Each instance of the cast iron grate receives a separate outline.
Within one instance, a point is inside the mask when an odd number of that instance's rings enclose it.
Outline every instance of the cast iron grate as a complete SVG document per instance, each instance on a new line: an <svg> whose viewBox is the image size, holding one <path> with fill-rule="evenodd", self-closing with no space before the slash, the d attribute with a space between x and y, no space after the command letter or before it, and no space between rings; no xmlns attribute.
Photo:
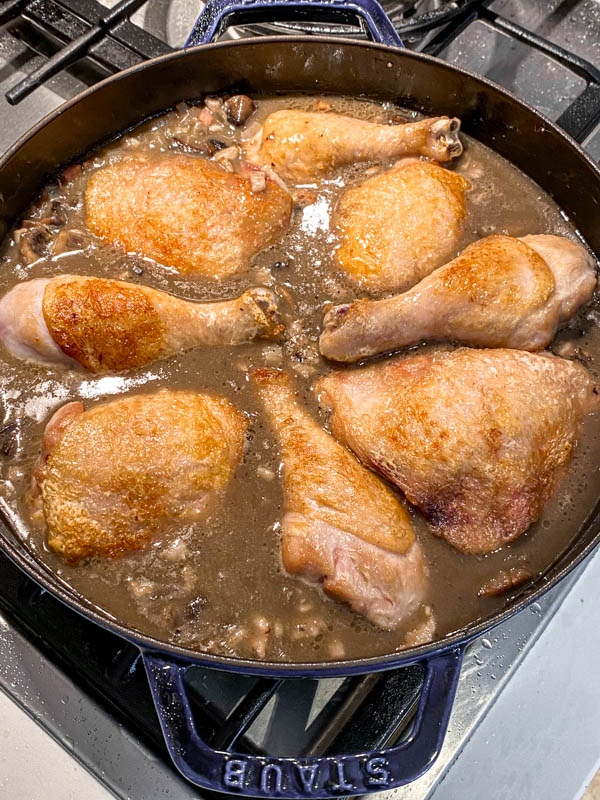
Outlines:
<svg viewBox="0 0 600 800"><path fill-rule="evenodd" d="M110 10L94 0L9 0L0 5L0 25L7 24L15 35L25 39L41 55L46 56L46 61L7 92L6 97L11 104L18 103L51 78L86 57L98 64L106 73L110 74L172 51L169 45L129 21L129 17L148 0L122 0Z"/></svg>
<svg viewBox="0 0 600 800"><path fill-rule="evenodd" d="M468 27L477 22L482 22L497 32L520 42L556 61L586 81L586 85L583 91L574 99L557 120L557 124L579 142L584 141L600 122L600 70L588 61L555 44L547 39L502 16L490 9L493 0L476 1L458 9L451 24L438 32L435 37L426 44L423 51L431 55L438 56Z"/></svg>

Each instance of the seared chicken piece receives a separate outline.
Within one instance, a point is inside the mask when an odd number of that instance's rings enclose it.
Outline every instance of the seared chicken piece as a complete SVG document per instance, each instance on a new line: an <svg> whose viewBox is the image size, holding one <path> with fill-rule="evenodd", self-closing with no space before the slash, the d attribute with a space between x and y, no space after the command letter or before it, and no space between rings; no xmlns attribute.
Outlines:
<svg viewBox="0 0 600 800"><path fill-rule="evenodd" d="M153 259L182 273L221 280L229 278L245 270L252 256L276 242L287 231L293 205L290 195L275 182L268 180L262 191L252 191L253 186L248 173L243 176L228 172L219 165L201 158L182 155L163 154L152 158L136 155L128 156L118 163L100 169L91 176L85 194L88 226L93 233L126 250Z"/></svg>
<svg viewBox="0 0 600 800"><path fill-rule="evenodd" d="M136 368L154 360L203 345L234 345L250 341L258 337L274 337L281 329L278 320L276 297L269 290L261 288L250 289L234 300L208 303L189 302L147 287L119 281L80 276L68 275L49 279L35 279L17 285L0 300L0 337L11 354L20 358L70 366L80 365L92 372L115 372Z"/></svg>
<svg viewBox="0 0 600 800"><path fill-rule="evenodd" d="M316 423L296 400L290 378L284 373L275 370L259 369L251 373L274 429L283 459L284 513L282 524L282 556L285 569L323 587L330 596L348 603L352 609L383 628L394 628L410 620L426 598L427 585L425 564L407 512L391 491Z"/></svg>
<svg viewBox="0 0 600 800"><path fill-rule="evenodd" d="M582 365L549 355L512 350L473 350L465 348L383 362L357 370L331 373L316 384L324 403L334 409L331 421L334 436L354 450L361 460L401 488L410 502L419 507L437 534L465 553L489 552L518 537L538 518L575 446L578 424L585 413L598 410L598 399L592 378Z"/></svg>
<svg viewBox="0 0 600 800"><path fill-rule="evenodd" d="M447 161L460 155L463 149L459 138L460 120L443 117L425 119L421 121L397 125L379 124L333 113L318 113L289 109L277 111L268 116L261 130L250 146L248 156L258 164L274 169L281 179L293 183L306 183L322 178L335 169L351 164L370 161L377 162L395 159L408 155L420 155L439 161Z"/></svg>
<svg viewBox="0 0 600 800"><path fill-rule="evenodd" d="M449 340L481 347L507 347L528 350L542 349L550 343L560 325L568 320L593 294L597 281L594 259L584 247L563 237L548 235L526 236L520 239L502 235L493 235L468 246L459 257L439 268L406 293L378 301L364 299L330 308L326 314L320 344L322 355L334 360L350 362L428 340Z"/></svg>
<svg viewBox="0 0 600 800"><path fill-rule="evenodd" d="M36 477L41 490L49 546L68 561L74 563L87 556L116 556L142 547L173 524L185 525L207 514L216 498L225 490L242 456L247 424L244 416L223 398L187 391L162 390L154 394L136 395L97 405L86 411L80 403L71 403L57 411L46 426L42 458Z"/></svg>
<svg viewBox="0 0 600 800"><path fill-rule="evenodd" d="M466 213L465 194L470 185L461 175L429 162L406 158L390 169L348 189L341 197L336 210L335 219L340 245L334 254L339 268L361 287L368 290L402 290L412 286L455 254L459 244L463 220Z"/></svg>

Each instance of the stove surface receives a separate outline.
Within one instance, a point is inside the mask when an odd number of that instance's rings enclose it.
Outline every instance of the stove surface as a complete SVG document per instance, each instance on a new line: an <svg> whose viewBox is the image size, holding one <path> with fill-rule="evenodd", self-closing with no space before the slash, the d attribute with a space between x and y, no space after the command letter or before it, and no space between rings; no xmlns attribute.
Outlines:
<svg viewBox="0 0 600 800"><path fill-rule="evenodd" d="M588 732L590 721L600 719L600 675L589 676L592 660L600 655L597 588L600 577L599 553L545 598L468 648L444 749L432 769L409 787L377 795L383 800L455 800L458 796L516 797L531 800L544 796L558 800L575 798L600 755L598 726ZM68 765L73 757L116 797L149 800L160 797L199 798L199 793L176 774L167 757L136 649L82 620L25 579L10 563L0 558L0 687L64 748L60 757L53 751L46 769L70 775ZM511 89L556 121L562 119L576 98L586 91L587 81L581 74L525 44L483 18L468 25L449 42L445 41L445 30L407 37L409 47L430 52L486 76ZM8 104L4 94L55 51L56 41L41 33L32 16L0 27L0 153L12 145L30 126L74 94L108 74L110 59L125 63L135 56L114 44L94 48L94 59L86 59L55 76L15 106ZM279 686L243 734L244 746L251 749L274 745L297 753L319 733L323 749L334 744L323 718L333 705L339 710L357 694L373 687L366 681L289 681ZM494 0L488 9L600 67L600 4L595 0ZM181 47L196 16L196 4L183 0L149 0L131 20L157 39L142 42L140 47ZM205 720L219 737L218 719L231 712L243 694L253 689L252 685L199 669L192 680L198 694L211 697L213 719ZM386 678L381 704L401 705L409 719L419 676L390 677ZM0 758L0 794L15 800L36 796L23 777L14 786L4 785ZM419 3L385 1L397 21L406 22ZM600 159L600 129L590 129L583 142L594 158ZM73 797L93 797L75 775ZM440 9L446 0L426 0L417 11ZM396 736L390 720L381 718L381 736ZM30 0L30 9L41 10L50 0ZM13 746L26 749L26 745L13 730ZM235 29L229 37L246 36L250 31ZM31 758L42 761L41 751L32 748ZM7 746L4 758L10 760L11 745ZM65 800L71 795L49 794ZM68 642L60 633L69 630Z"/></svg>

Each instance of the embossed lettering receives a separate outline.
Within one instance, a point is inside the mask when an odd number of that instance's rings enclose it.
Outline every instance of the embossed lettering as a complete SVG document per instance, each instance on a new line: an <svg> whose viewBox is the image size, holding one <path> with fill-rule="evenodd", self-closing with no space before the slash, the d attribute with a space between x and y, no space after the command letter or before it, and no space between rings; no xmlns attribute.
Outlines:
<svg viewBox="0 0 600 800"><path fill-rule="evenodd" d="M308 793L312 793L316 788L315 784L318 771L318 763L304 766L297 765L297 768L301 784L304 790Z"/></svg>
<svg viewBox="0 0 600 800"><path fill-rule="evenodd" d="M365 764L365 770L368 776L367 783L374 785L384 785L388 783L390 779L390 772L387 768L389 765L386 759L382 757L374 757L367 760Z"/></svg>
<svg viewBox="0 0 600 800"><path fill-rule="evenodd" d="M337 783L334 783L332 787L335 791L348 791L354 789L354 785L346 780L344 769L344 762L340 761L334 761L333 763L335 766L337 774Z"/></svg>
<svg viewBox="0 0 600 800"><path fill-rule="evenodd" d="M231 759L225 763L223 777L223 784L229 788L244 788L244 780L247 766L247 762L243 760Z"/></svg>
<svg viewBox="0 0 600 800"><path fill-rule="evenodd" d="M273 764L267 764L262 768L260 781L261 791L268 793L273 793L273 791L280 793L282 790L282 771L279 765Z"/></svg>

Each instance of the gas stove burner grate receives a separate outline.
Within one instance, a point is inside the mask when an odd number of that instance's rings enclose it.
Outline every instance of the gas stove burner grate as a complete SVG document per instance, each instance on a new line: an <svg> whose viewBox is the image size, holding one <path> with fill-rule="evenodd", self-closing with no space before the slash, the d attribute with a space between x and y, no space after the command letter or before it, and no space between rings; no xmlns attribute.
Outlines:
<svg viewBox="0 0 600 800"><path fill-rule="evenodd" d="M442 30L422 50L431 55L440 56L448 46L453 41L471 24L478 21L484 22L488 27L526 45L556 61L586 81L586 87L563 112L557 120L557 124L577 141L582 143L600 122L600 70L591 63L493 11L489 8L492 0L484 0L480 3L475 0L456 14L453 24Z"/></svg>
<svg viewBox="0 0 600 800"><path fill-rule="evenodd" d="M400 34L406 38L414 36L419 36L430 31L435 30L459 18L482 4L482 0L430 0L426 2L419 0L415 2L405 2L384 3L386 12L394 24Z"/></svg>
<svg viewBox="0 0 600 800"><path fill-rule="evenodd" d="M84 57L88 57L98 65L105 74L110 74L135 65L141 62L170 52L172 47L128 20L130 16L149 0L122 0L110 10L94 0L9 0L0 5L0 25L9 23L16 36L23 38L48 59L5 94L8 100L14 106L51 78L74 64Z"/></svg>

